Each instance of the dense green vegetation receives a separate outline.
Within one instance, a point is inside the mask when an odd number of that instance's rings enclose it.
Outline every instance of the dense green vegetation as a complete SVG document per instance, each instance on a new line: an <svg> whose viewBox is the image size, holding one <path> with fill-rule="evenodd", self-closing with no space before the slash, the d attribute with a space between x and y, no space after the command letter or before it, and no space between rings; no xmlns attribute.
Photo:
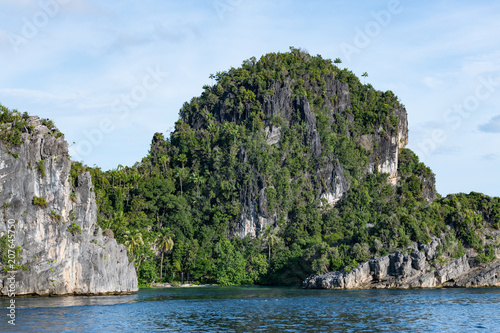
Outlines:
<svg viewBox="0 0 500 333"><path fill-rule="evenodd" d="M18 145L23 142L22 133L30 133L34 130L33 126L28 126L27 123L28 118L30 117L27 112L20 113L18 110L11 110L0 104L0 142L8 148L14 145ZM54 134L58 137L64 135L58 131L51 119L40 119L40 123L48 127L52 134Z"/></svg>
<svg viewBox="0 0 500 333"><path fill-rule="evenodd" d="M245 61L242 67L213 75L216 84L204 87L204 93L183 106L175 130L168 139L158 132L153 138L149 155L132 167L121 167L107 172L91 169L100 211L99 224L105 229L111 229L118 240L126 245L137 267L141 283L190 280L228 285L253 284L297 285L310 274L343 269L349 270L360 262L403 248L413 241L428 242L435 235L447 240L441 254L455 256L463 254L464 246L475 248L491 260L491 251L483 247L482 228L499 227L499 199L476 194L451 196L429 203L423 196L428 181L434 174L409 150L403 149L399 158L400 181L396 187L387 184L387 174L366 174L368 153L356 143L356 136L373 133L379 125L387 132L397 129L398 119L391 112L400 105L392 92L381 92L361 83L353 73L317 56L313 57L293 47L290 53L265 55L258 62L255 58ZM321 155L314 157L307 139L307 128L298 115L292 115L286 127L283 119L275 115L264 115L262 105L274 94L273 87L274 82L288 82L292 88L292 98L308 97L315 114L322 147ZM258 198L258 188L265 188L267 210L278 215L277 225L267 227L257 238L232 236L243 209L242 199L248 191ZM352 184L343 199L335 207L321 206L318 199L323 180L314 174L327 160L339 159ZM343 114L331 114L326 107L326 94L318 94L328 75L349 85L352 107ZM270 124L284 127L279 145L267 145L263 129ZM74 163L74 176L88 168Z"/></svg>
<svg viewBox="0 0 500 333"><path fill-rule="evenodd" d="M26 269L18 263L22 260L21 253L21 246L14 247L12 239L14 238L8 236L12 234L5 233L0 239L0 259L2 263L6 263L6 267L3 267L4 271L11 271L19 269Z"/></svg>
<svg viewBox="0 0 500 333"><path fill-rule="evenodd" d="M466 247L474 248L480 254L479 260L487 262L495 257L484 233L488 228L500 228L500 198L491 198L477 193L452 195L429 202L425 194L434 190L433 174L409 149L403 149L399 155L399 180L397 186L388 185L388 174L366 172L370 154L357 141L361 135L376 134L381 137L397 133L399 119L394 112L402 107L393 93L377 91L369 84L363 84L352 72L338 67L339 63L292 48L288 53L274 53L245 61L241 67L213 74L214 85L204 87L204 92L183 106L175 130L168 138L157 132L152 139L149 155L131 167L119 167L106 172L74 162L69 180L76 185L77 176L88 170L92 175L99 210L98 224L125 246L138 271L140 284L187 280L231 285L252 284L298 285L310 274L344 269L349 271L360 262L404 248L413 242L429 242L435 235L445 240L442 256L462 256ZM342 165L349 188L341 201L331 207L318 198L327 187L322 168L337 161ZM245 208L264 209L276 218L276 224L265 227L256 238L234 236ZM293 107L288 115L264 113L278 86L290 88ZM336 97L326 91L326 84L334 79L346 83L349 89L351 106L343 111L335 112ZM265 127L281 127L280 144L271 145L266 142ZM301 112L304 99L308 100L316 120L316 128L310 128ZM321 147L315 151L312 147L314 131L318 134ZM262 197L265 208L255 207Z"/></svg>
<svg viewBox="0 0 500 333"><path fill-rule="evenodd" d="M12 145L17 145L22 142L21 135L24 130L26 125L26 121L29 117L26 112L22 114L15 110L12 111L0 104L0 141L9 148Z"/></svg>

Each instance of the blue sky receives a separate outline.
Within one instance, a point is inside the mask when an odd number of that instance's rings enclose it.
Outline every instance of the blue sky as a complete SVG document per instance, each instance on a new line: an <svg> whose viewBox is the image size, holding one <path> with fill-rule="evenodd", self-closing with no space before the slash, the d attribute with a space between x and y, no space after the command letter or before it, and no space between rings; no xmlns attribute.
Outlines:
<svg viewBox="0 0 500 333"><path fill-rule="evenodd" d="M476 191L491 195L500 196L500 68L500 3L493 1L413 1L409 0L367 1L220 0L192 1L0 0L0 104L52 119L66 135L72 158L106 170L120 165L132 165L147 154L154 132L167 133L173 126L183 103L200 94L203 85L212 83L209 74L239 66L245 59L271 52L287 52L290 46L300 47L326 58L341 58L344 66L359 75L366 71L369 75L367 81L380 90L392 90L406 107L409 116L410 146L437 175L437 190L442 194Z"/></svg>

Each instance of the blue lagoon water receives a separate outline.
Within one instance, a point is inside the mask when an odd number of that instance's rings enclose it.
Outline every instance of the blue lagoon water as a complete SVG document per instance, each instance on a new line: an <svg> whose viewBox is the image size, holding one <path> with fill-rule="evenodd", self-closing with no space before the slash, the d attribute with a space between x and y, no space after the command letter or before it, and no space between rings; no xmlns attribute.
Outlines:
<svg viewBox="0 0 500 333"><path fill-rule="evenodd" d="M500 332L500 289L446 289L424 290L361 290L349 291L327 290L305 290L293 288L242 287L238 288L200 287L196 288L145 288L132 295L91 297L32 297L16 299L16 326L8 325L6 316L9 299L0 299L0 331L5 332L239 332L472 332Z"/></svg>

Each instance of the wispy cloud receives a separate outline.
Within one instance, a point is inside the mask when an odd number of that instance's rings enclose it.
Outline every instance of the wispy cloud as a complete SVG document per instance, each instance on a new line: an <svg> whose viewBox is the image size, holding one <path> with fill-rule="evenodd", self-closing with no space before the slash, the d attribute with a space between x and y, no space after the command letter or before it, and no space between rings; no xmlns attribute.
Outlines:
<svg viewBox="0 0 500 333"><path fill-rule="evenodd" d="M12 6L10 7L24 8L30 6L36 6L36 1L34 0L2 0L1 3L3 5Z"/></svg>
<svg viewBox="0 0 500 333"><path fill-rule="evenodd" d="M365 31L367 23L376 21L373 13L387 10L390 0L379 2L360 0L354 4L346 1L252 0L219 0L227 7L214 7L215 1L170 1L146 0L142 2L126 1L70 0L61 5L58 13L15 53L10 39L11 34L22 35L26 20L33 23L33 15L42 11L40 4L53 0L0 0L0 74L0 102L7 106L54 119L71 143L86 140L85 132L90 133L102 117L110 118L116 128L85 162L108 169L118 164L131 164L142 158L155 131L163 131L173 125L184 102L201 93L202 85L210 83L209 74L239 66L244 59L270 52L286 52L289 46L302 47L325 58L343 57L339 47L344 42L352 42L356 26ZM500 103L499 86L471 112L465 108L455 111L455 105L471 102L481 78L500 78L500 45L495 42L500 34L498 19L500 3L493 1L470 2L465 0L428 2L400 0L404 10L390 21L363 51L342 64L358 75L366 71L370 74L368 82L380 90L393 90L407 108L409 116L410 148L417 150L419 142L434 138L434 133L446 133L446 139L429 154L420 157L435 170L447 170L450 159L464 160L496 157L487 155L497 149L494 140L484 142L484 133L499 133L498 113L490 113ZM120 122L112 111L112 103L141 83L147 67L158 66L169 75L158 89L149 93L140 106L130 112L130 117ZM445 192L458 182L453 179L440 188ZM500 183L489 182L490 189L498 190ZM127 138L133 141L123 147L119 144ZM480 90L481 96L491 91L487 87ZM455 163L456 168L466 168L463 163ZM479 141L483 150L477 151ZM457 170L461 175L467 171Z"/></svg>
<svg viewBox="0 0 500 333"><path fill-rule="evenodd" d="M498 160L498 159L499 156L496 154L489 153L491 154L486 154L482 156L481 155L481 160L486 161L494 161Z"/></svg>
<svg viewBox="0 0 500 333"><path fill-rule="evenodd" d="M486 123L479 126L479 130L486 133L500 133L500 115L499 115L492 118Z"/></svg>
<svg viewBox="0 0 500 333"><path fill-rule="evenodd" d="M62 101L75 98L75 96L63 96L59 94L55 94L42 91L38 90L24 89L17 89L8 88L4 89L0 89L0 96L9 96L13 97L26 99L39 102L49 102Z"/></svg>
<svg viewBox="0 0 500 333"><path fill-rule="evenodd" d="M9 39L8 32L6 30L0 29L0 45L6 45L11 42L10 41Z"/></svg>
<svg viewBox="0 0 500 333"><path fill-rule="evenodd" d="M459 146L455 146L451 145L452 146L441 146L432 152L433 155L455 155L459 153L460 153L461 149Z"/></svg>

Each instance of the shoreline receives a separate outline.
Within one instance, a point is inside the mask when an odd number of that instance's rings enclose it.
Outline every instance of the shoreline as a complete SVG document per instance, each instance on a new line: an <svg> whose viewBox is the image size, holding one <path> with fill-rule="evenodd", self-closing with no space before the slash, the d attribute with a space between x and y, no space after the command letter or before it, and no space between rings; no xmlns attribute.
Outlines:
<svg viewBox="0 0 500 333"><path fill-rule="evenodd" d="M185 284L167 283L153 283L148 287L139 287L142 288L180 288L199 287L218 287L218 285L216 284Z"/></svg>

